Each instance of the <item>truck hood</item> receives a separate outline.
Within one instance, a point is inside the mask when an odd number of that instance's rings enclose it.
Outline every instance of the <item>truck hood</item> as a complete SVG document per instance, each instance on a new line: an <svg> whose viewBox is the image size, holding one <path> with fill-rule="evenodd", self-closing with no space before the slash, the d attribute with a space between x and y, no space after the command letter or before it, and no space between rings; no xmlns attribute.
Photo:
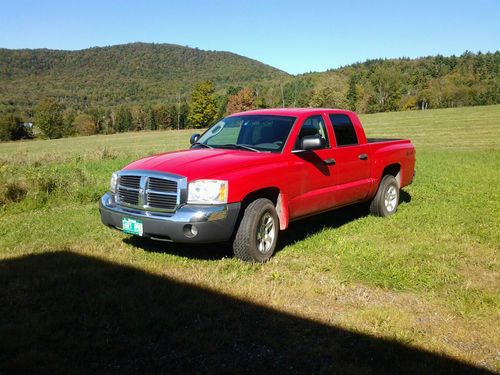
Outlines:
<svg viewBox="0 0 500 375"><path fill-rule="evenodd" d="M259 153L241 150L219 149L190 149L188 150L178 151L160 154L144 158L134 162L123 168L125 170L146 170L160 172L171 173L187 177L189 181L204 178L222 178L232 171L242 169L261 164L267 164L279 158L282 154L263 152Z"/></svg>

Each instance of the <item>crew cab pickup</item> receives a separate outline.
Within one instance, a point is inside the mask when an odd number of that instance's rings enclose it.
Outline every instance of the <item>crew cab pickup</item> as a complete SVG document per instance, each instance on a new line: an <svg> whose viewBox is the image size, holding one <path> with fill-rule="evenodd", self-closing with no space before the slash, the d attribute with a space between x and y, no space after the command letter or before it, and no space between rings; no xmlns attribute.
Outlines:
<svg viewBox="0 0 500 375"><path fill-rule="evenodd" d="M109 191L100 199L100 213L103 224L129 234L160 240L184 243L203 243L232 241L235 256L246 261L265 262L274 254L280 230L285 230L291 221L358 202L370 202L370 211L377 216L391 216L398 207L400 189L413 181L416 150L409 140L368 139L356 114L347 110L299 108L256 110L234 114L222 119L203 133L192 135L190 149L151 156L134 162L112 174Z"/></svg>

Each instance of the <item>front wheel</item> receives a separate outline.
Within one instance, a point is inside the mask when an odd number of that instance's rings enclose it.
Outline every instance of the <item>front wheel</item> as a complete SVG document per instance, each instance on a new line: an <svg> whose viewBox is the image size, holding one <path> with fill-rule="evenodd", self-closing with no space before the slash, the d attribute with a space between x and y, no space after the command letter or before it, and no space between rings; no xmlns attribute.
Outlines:
<svg viewBox="0 0 500 375"><path fill-rule="evenodd" d="M370 211L373 215L378 216L386 217L391 215L396 212L398 206L399 200L399 186L397 181L393 175L387 175L382 178L377 192L370 205Z"/></svg>
<svg viewBox="0 0 500 375"><path fill-rule="evenodd" d="M233 244L233 250L236 257L242 260L262 263L270 259L275 250L278 236L279 226L278 218L275 207L271 201L267 199L262 198L254 201L246 207L243 217L237 231Z"/></svg>

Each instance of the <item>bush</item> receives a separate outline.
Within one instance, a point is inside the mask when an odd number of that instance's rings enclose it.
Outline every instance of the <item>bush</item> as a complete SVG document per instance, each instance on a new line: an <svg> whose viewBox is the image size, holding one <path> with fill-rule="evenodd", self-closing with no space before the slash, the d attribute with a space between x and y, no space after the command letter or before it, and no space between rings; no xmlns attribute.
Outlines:
<svg viewBox="0 0 500 375"><path fill-rule="evenodd" d="M93 117L87 114L79 114L74 120L74 127L78 135L93 135L97 133L97 128L95 123Z"/></svg>
<svg viewBox="0 0 500 375"><path fill-rule="evenodd" d="M0 141L7 141L23 139L32 138L31 129L29 129L24 126L20 117L11 114L0 117Z"/></svg>
<svg viewBox="0 0 500 375"><path fill-rule="evenodd" d="M416 97L412 96L406 96L401 99L400 109L405 111L418 109L417 108L417 101Z"/></svg>
<svg viewBox="0 0 500 375"><path fill-rule="evenodd" d="M4 185L0 189L0 204L4 204L12 202L18 202L22 200L26 197L28 190L26 183L23 181L10 181L1 185Z"/></svg>

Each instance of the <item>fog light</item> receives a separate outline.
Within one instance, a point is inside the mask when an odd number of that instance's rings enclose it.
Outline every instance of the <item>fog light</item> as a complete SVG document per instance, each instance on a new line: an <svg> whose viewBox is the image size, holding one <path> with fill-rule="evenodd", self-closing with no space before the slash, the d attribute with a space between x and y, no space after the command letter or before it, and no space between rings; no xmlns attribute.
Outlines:
<svg viewBox="0 0 500 375"><path fill-rule="evenodd" d="M189 238L193 238L194 237L198 234L198 230L196 226L195 225L187 224L183 227L183 229L184 235Z"/></svg>

